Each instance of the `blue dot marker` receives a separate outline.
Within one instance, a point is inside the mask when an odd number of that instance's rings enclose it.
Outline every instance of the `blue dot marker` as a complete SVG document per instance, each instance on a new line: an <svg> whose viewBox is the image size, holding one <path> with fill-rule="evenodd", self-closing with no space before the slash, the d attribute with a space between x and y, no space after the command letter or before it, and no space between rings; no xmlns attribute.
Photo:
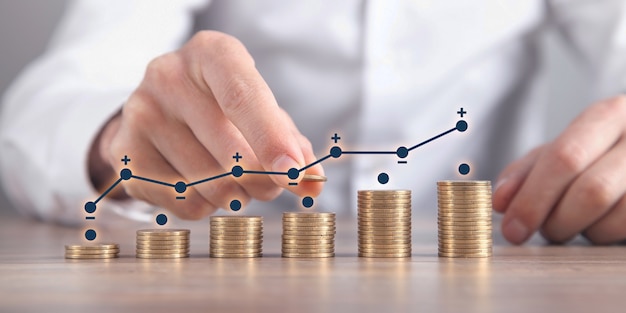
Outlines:
<svg viewBox="0 0 626 313"><path fill-rule="evenodd" d="M384 184L388 183L389 179L389 178L388 174L383 172L378 175L378 181L380 184Z"/></svg>
<svg viewBox="0 0 626 313"><path fill-rule="evenodd" d="M330 150L330 155L334 158L339 158L342 154L342 149L338 146L333 146Z"/></svg>
<svg viewBox="0 0 626 313"><path fill-rule="evenodd" d="M288 170L287 175L290 179L297 179L299 175L299 170L295 168L292 168Z"/></svg>
<svg viewBox="0 0 626 313"><path fill-rule="evenodd" d="M96 204L94 202L88 201L90 202L85 203L84 208L86 212L90 214L95 212L96 210Z"/></svg>
<svg viewBox="0 0 626 313"><path fill-rule="evenodd" d="M156 218L156 221L158 225L162 225L161 226L166 224L168 220L167 216L164 214L158 214Z"/></svg>
<svg viewBox="0 0 626 313"><path fill-rule="evenodd" d="M187 186L184 182L180 181L175 184L175 188L176 192L180 193L184 193L186 190Z"/></svg>
<svg viewBox="0 0 626 313"><path fill-rule="evenodd" d="M235 177L241 177L243 174L243 169L242 167L237 165L238 166L233 166L232 171L232 175Z"/></svg>
<svg viewBox="0 0 626 313"><path fill-rule="evenodd" d="M456 123L456 129L461 132L463 132L467 130L468 126L467 122L463 120L461 120Z"/></svg>
<svg viewBox="0 0 626 313"><path fill-rule="evenodd" d="M307 196L302 199L302 203L304 207L309 208L313 206L314 202L313 198L309 196Z"/></svg>
<svg viewBox="0 0 626 313"><path fill-rule="evenodd" d="M127 180L131 179L132 175L132 171L130 169L126 168L120 171L120 175L121 179L126 180Z"/></svg>
<svg viewBox="0 0 626 313"><path fill-rule="evenodd" d="M92 229L88 229L85 233L85 238L90 241L94 240L96 237L96 231Z"/></svg>
<svg viewBox="0 0 626 313"><path fill-rule="evenodd" d="M235 199L230 202L230 209L233 211L239 211L241 209L242 205L240 201Z"/></svg>
<svg viewBox="0 0 626 313"><path fill-rule="evenodd" d="M397 149L396 153L399 158L405 158L407 157L409 152L407 147L402 146Z"/></svg>
<svg viewBox="0 0 626 313"><path fill-rule="evenodd" d="M467 175L470 171L470 166L468 164L464 163L463 163L459 165L458 169L459 173L463 175Z"/></svg>

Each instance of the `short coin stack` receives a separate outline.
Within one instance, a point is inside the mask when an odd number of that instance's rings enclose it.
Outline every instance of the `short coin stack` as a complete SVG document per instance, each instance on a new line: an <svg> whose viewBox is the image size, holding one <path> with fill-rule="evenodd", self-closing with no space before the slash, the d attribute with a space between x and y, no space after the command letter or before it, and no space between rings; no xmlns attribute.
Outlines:
<svg viewBox="0 0 626 313"><path fill-rule="evenodd" d="M136 249L136 257L144 259L189 258L189 241L190 231L187 229L146 229L146 230L137 230Z"/></svg>
<svg viewBox="0 0 626 313"><path fill-rule="evenodd" d="M362 190L358 192L358 255L361 257L411 257L411 246L411 190Z"/></svg>
<svg viewBox="0 0 626 313"><path fill-rule="evenodd" d="M492 255L492 204L491 181L442 181L437 183L438 187L438 223L439 257L460 257L464 258L475 257L488 257Z"/></svg>
<svg viewBox="0 0 626 313"><path fill-rule="evenodd" d="M65 258L70 259L106 259L117 258L119 255L119 244L90 244L86 245L65 245Z"/></svg>
<svg viewBox="0 0 626 313"><path fill-rule="evenodd" d="M262 256L263 230L263 218L259 216L212 216L210 219L210 240L209 249L210 257L219 258L253 258Z"/></svg>
<svg viewBox="0 0 626 313"><path fill-rule="evenodd" d="M335 213L305 212L283 212L282 256L288 258L317 258L334 257L334 242L336 230L335 225Z"/></svg>

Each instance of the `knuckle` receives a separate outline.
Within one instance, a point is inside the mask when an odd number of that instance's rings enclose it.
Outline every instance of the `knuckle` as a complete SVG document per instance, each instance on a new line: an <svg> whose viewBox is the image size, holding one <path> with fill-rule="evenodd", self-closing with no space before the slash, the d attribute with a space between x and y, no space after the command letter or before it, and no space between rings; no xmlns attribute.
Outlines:
<svg viewBox="0 0 626 313"><path fill-rule="evenodd" d="M584 184L581 191L584 198L591 202L594 208L600 209L608 207L612 205L615 195L615 184L609 179L603 176L599 175L595 175L587 180Z"/></svg>
<svg viewBox="0 0 626 313"><path fill-rule="evenodd" d="M585 168L588 158L588 154L584 147L579 144L575 142L569 142L565 143L559 143L555 144L552 152L554 157L555 165L563 171L567 173L577 173L581 171Z"/></svg>
<svg viewBox="0 0 626 313"><path fill-rule="evenodd" d="M165 119L161 108L155 102L153 98L145 91L137 90L131 96L123 107L122 112L122 118L125 124L129 127L136 130L147 129L146 125L159 125L163 123Z"/></svg>
<svg viewBox="0 0 626 313"><path fill-rule="evenodd" d="M157 57L149 62L146 68L145 74L140 89L144 89L153 94L160 94L166 91L169 92L174 91L184 85L188 78L186 71L185 61L182 56L175 52L171 52Z"/></svg>
<svg viewBox="0 0 626 313"><path fill-rule="evenodd" d="M258 88L257 83L249 79L238 77L234 77L229 80L226 85L221 102L224 108L225 114L231 116L245 116L250 113L252 103L253 103L256 92L255 92Z"/></svg>

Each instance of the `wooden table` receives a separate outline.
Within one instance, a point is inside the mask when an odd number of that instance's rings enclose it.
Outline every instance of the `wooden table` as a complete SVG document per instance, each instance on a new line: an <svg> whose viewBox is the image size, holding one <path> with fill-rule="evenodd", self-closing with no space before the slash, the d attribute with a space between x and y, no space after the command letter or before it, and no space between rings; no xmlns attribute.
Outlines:
<svg viewBox="0 0 626 313"><path fill-rule="evenodd" d="M123 257L108 261L76 261L63 259L63 245L80 241L83 230L45 224L12 215L0 216L0 312L35 312L232 312L436 312L622 312L626 311L626 248L622 246L604 247L591 247L581 242L567 246L545 246L537 239L522 247L507 246L497 235L494 256L489 259L454 259L438 258L436 254L436 227L432 221L416 222L413 228L413 257L405 259L369 259L356 257L356 223L354 219L338 221L337 257L328 259L285 259L280 257L280 225L278 219L266 219L264 257L256 259L214 259L208 257L208 221L195 222L192 232L192 258L177 260L142 260L134 258L134 228L100 230L98 236L120 243Z"/></svg>

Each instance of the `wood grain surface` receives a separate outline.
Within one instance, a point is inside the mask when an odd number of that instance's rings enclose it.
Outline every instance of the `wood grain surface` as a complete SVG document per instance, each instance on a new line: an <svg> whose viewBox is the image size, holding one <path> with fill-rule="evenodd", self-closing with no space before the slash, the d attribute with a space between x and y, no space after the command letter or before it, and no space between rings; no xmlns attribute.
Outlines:
<svg viewBox="0 0 626 313"><path fill-rule="evenodd" d="M256 259L214 259L208 257L208 220L192 223L191 258L176 260L143 260L134 258L135 230L146 225L111 227L99 230L98 235L103 241L120 243L122 258L106 261L64 260L63 251L64 244L80 242L84 229L68 228L42 223L8 214L0 217L0 312L323 312L622 312L626 311L626 250L625 246L593 247L581 241L565 246L546 246L538 237L521 247L508 246L496 233L493 257L488 259L446 259L437 257L436 226L432 221L413 221L413 257L405 259L369 259L356 257L356 218L338 220L337 257L328 259L286 259L280 257L280 218L265 219L264 257Z"/></svg>

